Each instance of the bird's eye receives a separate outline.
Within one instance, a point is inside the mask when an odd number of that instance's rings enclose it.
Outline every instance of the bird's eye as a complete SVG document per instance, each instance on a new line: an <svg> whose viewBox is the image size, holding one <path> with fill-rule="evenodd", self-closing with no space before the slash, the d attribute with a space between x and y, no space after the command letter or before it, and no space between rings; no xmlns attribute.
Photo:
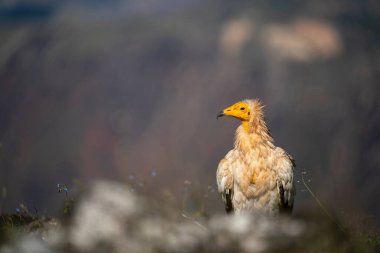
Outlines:
<svg viewBox="0 0 380 253"><path fill-rule="evenodd" d="M245 107L241 107L240 110L245 110Z"/></svg>
<svg viewBox="0 0 380 253"><path fill-rule="evenodd" d="M248 115L250 115L250 112L248 112Z"/></svg>

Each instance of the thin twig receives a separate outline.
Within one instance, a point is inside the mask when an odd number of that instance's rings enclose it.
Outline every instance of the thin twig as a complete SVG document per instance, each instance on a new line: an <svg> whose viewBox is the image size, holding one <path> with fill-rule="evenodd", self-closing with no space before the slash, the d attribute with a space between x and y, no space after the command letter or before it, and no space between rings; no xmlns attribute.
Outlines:
<svg viewBox="0 0 380 253"><path fill-rule="evenodd" d="M192 217L190 217L184 213L180 214L182 215L182 217L193 222L195 223L193 224L195 224L204 230L207 230L207 228L195 219Z"/></svg>
<svg viewBox="0 0 380 253"><path fill-rule="evenodd" d="M339 229L343 232L344 232L344 230L340 224L338 222L331 214L322 203L319 199L314 193L311 189L309 185L306 182L304 178L304 175L306 171L305 170L301 172L301 176L302 182L305 187L307 190L312 196L315 200L320 208L322 209L325 214L332 222L336 224Z"/></svg>

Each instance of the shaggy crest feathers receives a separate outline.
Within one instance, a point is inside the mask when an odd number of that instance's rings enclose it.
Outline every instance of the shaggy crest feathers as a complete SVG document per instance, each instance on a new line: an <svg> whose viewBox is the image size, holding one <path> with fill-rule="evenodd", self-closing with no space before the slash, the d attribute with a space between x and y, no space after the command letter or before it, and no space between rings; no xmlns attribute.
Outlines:
<svg viewBox="0 0 380 253"><path fill-rule="evenodd" d="M269 147L273 147L273 139L270 134L268 128L264 119L264 115L263 110L264 107L258 98L253 100L244 100L245 104L246 102L251 111L251 117L247 125L248 127L239 126L235 133L235 141L234 146L242 151L251 149L251 147L261 145L266 145Z"/></svg>

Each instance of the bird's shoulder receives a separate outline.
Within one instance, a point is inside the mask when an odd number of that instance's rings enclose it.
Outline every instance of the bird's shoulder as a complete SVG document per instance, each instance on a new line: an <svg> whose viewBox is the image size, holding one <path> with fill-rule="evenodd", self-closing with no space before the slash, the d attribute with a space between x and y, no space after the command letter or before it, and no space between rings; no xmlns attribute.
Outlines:
<svg viewBox="0 0 380 253"><path fill-rule="evenodd" d="M226 154L224 158L229 161L232 161L240 158L240 156L239 158L240 154L238 150L237 149L233 149L231 150Z"/></svg>
<svg viewBox="0 0 380 253"><path fill-rule="evenodd" d="M274 158L279 166L284 166L288 167L293 168L296 166L295 159L283 149L280 147L275 147L273 152L274 156Z"/></svg>
<svg viewBox="0 0 380 253"><path fill-rule="evenodd" d="M226 154L224 158L220 160L218 167L218 169L221 168L231 167L232 166L241 159L240 156L239 151L235 149L232 149Z"/></svg>

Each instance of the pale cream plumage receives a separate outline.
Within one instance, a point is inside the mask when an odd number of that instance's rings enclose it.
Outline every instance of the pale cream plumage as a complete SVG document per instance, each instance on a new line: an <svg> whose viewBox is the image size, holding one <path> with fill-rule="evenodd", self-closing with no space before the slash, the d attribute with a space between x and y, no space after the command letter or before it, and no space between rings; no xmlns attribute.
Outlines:
<svg viewBox="0 0 380 253"><path fill-rule="evenodd" d="M293 179L294 161L284 150L274 145L263 117L263 107L258 99L254 100L245 100L237 103L223 110L218 116L232 116L241 120L243 124L238 127L236 131L234 147L220 162L216 173L218 189L222 196L225 203L227 212L233 211L237 213L255 211L262 211L268 213L278 213L284 211L291 211L293 206L295 191Z"/></svg>

